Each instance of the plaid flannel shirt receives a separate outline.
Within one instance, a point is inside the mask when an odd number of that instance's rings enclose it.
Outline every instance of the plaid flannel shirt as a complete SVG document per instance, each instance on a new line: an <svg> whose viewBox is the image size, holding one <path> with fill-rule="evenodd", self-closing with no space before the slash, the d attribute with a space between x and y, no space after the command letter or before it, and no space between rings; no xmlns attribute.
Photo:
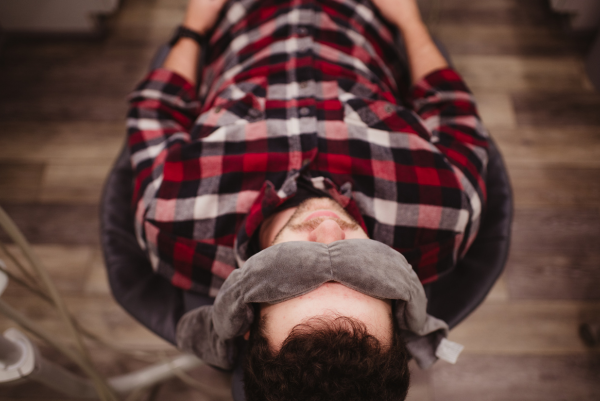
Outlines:
<svg viewBox="0 0 600 401"><path fill-rule="evenodd" d="M227 3L225 15L212 34L199 94L183 77L163 69L153 70L132 94L128 123L128 143L135 175L134 191L135 225L140 245L146 250L154 269L179 287L215 296L226 277L247 258L248 242L261 223L277 206L296 193L296 178L306 174L316 187L326 190L363 226L369 237L393 247L408 259L424 284L452 270L459 258L465 253L477 233L485 197L485 174L487 159L487 134L478 116L474 99L458 74L450 69L436 70L411 88L403 84L409 76L395 46L393 31L366 0L243 0Z"/></svg>

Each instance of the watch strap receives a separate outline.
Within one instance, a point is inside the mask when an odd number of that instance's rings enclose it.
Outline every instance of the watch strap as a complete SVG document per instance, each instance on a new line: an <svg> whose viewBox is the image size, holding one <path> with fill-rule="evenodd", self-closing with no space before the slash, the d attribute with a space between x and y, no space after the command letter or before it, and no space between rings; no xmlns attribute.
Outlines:
<svg viewBox="0 0 600 401"><path fill-rule="evenodd" d="M176 31L173 37L169 43L169 46L172 47L178 42L180 38L185 37L189 38L195 41L200 46L204 45L206 41L206 36L199 33L184 26L179 26Z"/></svg>

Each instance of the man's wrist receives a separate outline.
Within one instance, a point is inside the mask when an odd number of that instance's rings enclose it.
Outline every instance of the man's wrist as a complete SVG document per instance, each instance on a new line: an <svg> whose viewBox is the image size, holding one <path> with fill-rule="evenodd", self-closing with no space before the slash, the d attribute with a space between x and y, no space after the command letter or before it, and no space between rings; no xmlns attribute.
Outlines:
<svg viewBox="0 0 600 401"><path fill-rule="evenodd" d="M177 28L174 35L168 44L172 47L181 41L185 39L195 42L198 46L202 46L205 44L206 38L205 36L201 34L182 25Z"/></svg>
<svg viewBox="0 0 600 401"><path fill-rule="evenodd" d="M210 29L210 27L207 27L206 24L196 18L196 19L185 18L183 23L180 25L182 26L204 36Z"/></svg>
<svg viewBox="0 0 600 401"><path fill-rule="evenodd" d="M419 18L413 18L408 21L404 20L400 21L401 22L396 22L396 26L403 35L408 35L414 32L420 33L424 31L429 32L424 22Z"/></svg>

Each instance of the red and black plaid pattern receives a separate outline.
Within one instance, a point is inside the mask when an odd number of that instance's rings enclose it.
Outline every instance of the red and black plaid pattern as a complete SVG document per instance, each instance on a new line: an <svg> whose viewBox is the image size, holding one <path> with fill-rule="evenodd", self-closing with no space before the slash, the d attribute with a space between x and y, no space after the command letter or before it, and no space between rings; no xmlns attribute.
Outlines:
<svg viewBox="0 0 600 401"><path fill-rule="evenodd" d="M146 249L153 267L177 286L214 296L227 276L247 258L248 241L266 216L296 191L296 178L307 175L316 187L326 190L362 224L371 238L384 243L404 254L425 284L450 271L476 235L485 198L485 172L487 160L487 135L478 116L474 99L457 73L450 69L436 71L410 89L402 85L408 75L395 50L394 35L367 0L244 0L229 3L224 17L211 38L207 64L199 93L181 77L162 68L151 73L132 94L128 123L131 161L136 173L135 186L136 230L140 244Z"/></svg>

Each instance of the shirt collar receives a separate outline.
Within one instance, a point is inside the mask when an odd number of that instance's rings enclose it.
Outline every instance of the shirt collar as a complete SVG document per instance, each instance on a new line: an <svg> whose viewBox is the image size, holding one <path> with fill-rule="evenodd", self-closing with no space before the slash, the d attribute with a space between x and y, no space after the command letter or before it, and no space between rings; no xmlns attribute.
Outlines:
<svg viewBox="0 0 600 401"><path fill-rule="evenodd" d="M261 188L257 197L251 207L237 234L234 244L234 250L237 266L241 267L249 257L249 244L252 237L259 228L263 221L271 215L275 209L297 193L297 181L301 174L299 171L290 175L284 182L280 189L276 189L272 182L266 181ZM367 233L365 223L355 202L352 198L352 185L349 181L339 187L332 181L328 178L320 176L316 177L307 176L308 180L312 183L315 188L325 191L352 216Z"/></svg>

